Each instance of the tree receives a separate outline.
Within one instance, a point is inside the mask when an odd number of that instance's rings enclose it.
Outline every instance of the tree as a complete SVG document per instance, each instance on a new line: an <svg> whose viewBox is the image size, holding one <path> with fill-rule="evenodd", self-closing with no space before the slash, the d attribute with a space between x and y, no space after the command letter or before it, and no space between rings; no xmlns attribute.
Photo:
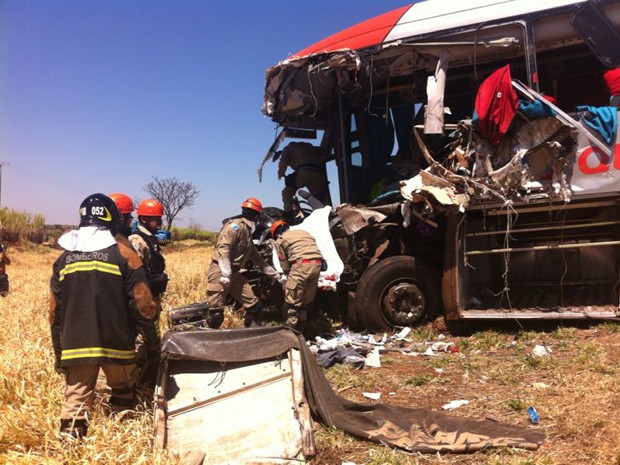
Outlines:
<svg viewBox="0 0 620 465"><path fill-rule="evenodd" d="M200 192L195 185L190 182L185 182L181 181L176 178L165 178L161 179L155 176L152 181L145 185L143 189L162 204L166 223L166 229L171 230L173 221L181 210L193 206Z"/></svg>

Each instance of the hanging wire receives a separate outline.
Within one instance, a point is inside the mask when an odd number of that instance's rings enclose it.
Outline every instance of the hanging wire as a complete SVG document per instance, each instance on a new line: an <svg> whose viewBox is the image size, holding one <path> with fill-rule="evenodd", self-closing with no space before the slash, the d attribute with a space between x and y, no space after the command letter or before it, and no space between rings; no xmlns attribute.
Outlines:
<svg viewBox="0 0 620 465"><path fill-rule="evenodd" d="M373 113L370 109L371 104L373 96L374 89L373 85L374 63L374 55L371 55L371 59L369 71L370 87L370 94L367 107L366 109L368 114L372 116L378 117L379 115Z"/></svg>
<svg viewBox="0 0 620 465"><path fill-rule="evenodd" d="M310 66L308 67L307 76L311 95L314 101L314 111L312 115L310 115L311 118L315 117L318 111L318 100L315 95L314 93L311 76L311 68ZM318 67L317 68L317 77L319 72Z"/></svg>

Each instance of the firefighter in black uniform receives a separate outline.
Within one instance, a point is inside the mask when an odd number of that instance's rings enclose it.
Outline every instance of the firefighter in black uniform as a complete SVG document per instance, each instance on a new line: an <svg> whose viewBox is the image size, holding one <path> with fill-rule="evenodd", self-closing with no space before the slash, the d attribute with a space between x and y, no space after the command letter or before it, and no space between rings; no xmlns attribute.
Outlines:
<svg viewBox="0 0 620 465"><path fill-rule="evenodd" d="M153 333L151 330L152 326L148 325L140 330L144 341L144 353L141 345L139 353L141 363L141 381L147 385L154 385L159 359L160 336L159 329L159 317L162 310L161 299L167 288L168 277L165 271L165 259L162 254L158 239L155 235L162 225L163 205L155 199L150 198L143 201L137 206L138 226L129 237L130 242L144 263L150 288L156 303L157 311L154 328L157 330Z"/></svg>
<svg viewBox="0 0 620 465"><path fill-rule="evenodd" d="M103 194L93 194L85 199L80 206L80 228L62 235L58 242L64 251L54 264L51 282L50 315L51 335L56 358L56 369L66 376L65 400L61 412L60 431L72 437L84 437L87 433L89 418L93 403L98 373L101 367L112 391L110 406L114 412L133 408L135 381L134 373L135 363L136 316L151 324L156 314L156 306L150 291L142 262L128 241L121 235L114 235L119 214L115 203Z"/></svg>
<svg viewBox="0 0 620 465"><path fill-rule="evenodd" d="M8 276L6 273L6 265L10 265L11 261L6 252L4 245L0 243L0 296L4 297L8 295L9 289L9 281Z"/></svg>

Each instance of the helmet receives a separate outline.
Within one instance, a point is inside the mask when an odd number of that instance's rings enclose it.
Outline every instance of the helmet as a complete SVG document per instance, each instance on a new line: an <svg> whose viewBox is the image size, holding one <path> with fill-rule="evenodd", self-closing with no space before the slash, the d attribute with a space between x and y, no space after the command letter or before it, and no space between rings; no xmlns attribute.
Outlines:
<svg viewBox="0 0 620 465"><path fill-rule="evenodd" d="M108 196L116 203L116 204L121 214L129 214L134 211L134 207L132 199L128 196L124 194L120 193L113 193Z"/></svg>
<svg viewBox="0 0 620 465"><path fill-rule="evenodd" d="M80 226L94 225L98 225L106 227L110 229L120 220L120 214L118 208L113 200L109 197L100 193L89 195L81 204L79 209L80 215Z"/></svg>
<svg viewBox="0 0 620 465"><path fill-rule="evenodd" d="M289 228L289 227L288 223L282 220L276 220L272 225L270 230L271 232L272 237L275 238L276 236L276 232L277 232L279 228L285 228L285 230Z"/></svg>
<svg viewBox="0 0 620 465"><path fill-rule="evenodd" d="M153 198L142 201L138 206L137 213L140 216L157 216L161 217L164 213L163 206L159 201Z"/></svg>
<svg viewBox="0 0 620 465"><path fill-rule="evenodd" d="M263 210L263 207L261 203L258 199L254 198L247 198L241 205L242 208L248 208L257 212L261 214Z"/></svg>

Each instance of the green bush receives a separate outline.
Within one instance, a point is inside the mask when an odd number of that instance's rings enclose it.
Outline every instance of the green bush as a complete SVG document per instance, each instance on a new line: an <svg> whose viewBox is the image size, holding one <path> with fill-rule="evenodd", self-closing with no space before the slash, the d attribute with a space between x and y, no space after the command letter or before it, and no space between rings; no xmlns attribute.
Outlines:
<svg viewBox="0 0 620 465"><path fill-rule="evenodd" d="M43 243L46 239L45 222L45 217L37 213L33 215L25 212L19 212L6 208L0 208L0 233L1 241L7 243L16 243L27 240L39 244Z"/></svg>
<svg viewBox="0 0 620 465"><path fill-rule="evenodd" d="M173 241L192 240L204 241L211 245L215 244L217 237L217 233L209 231L206 231L191 227L185 228L173 227L171 231L172 239Z"/></svg>

